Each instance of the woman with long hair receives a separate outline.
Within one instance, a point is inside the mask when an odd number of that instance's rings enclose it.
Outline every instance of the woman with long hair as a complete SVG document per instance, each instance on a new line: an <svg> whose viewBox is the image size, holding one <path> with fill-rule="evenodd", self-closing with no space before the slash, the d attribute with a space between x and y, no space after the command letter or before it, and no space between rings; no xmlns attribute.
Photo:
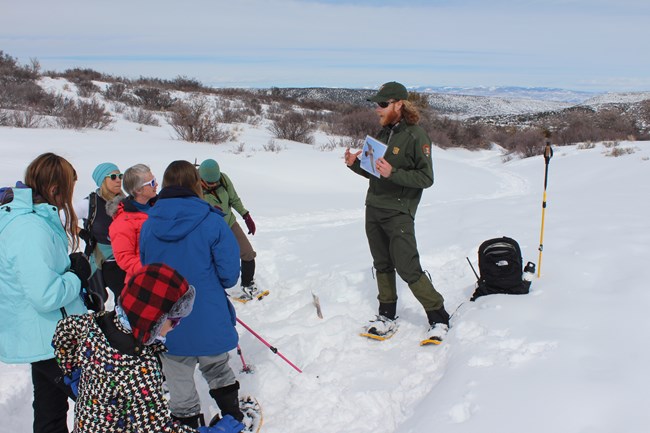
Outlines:
<svg viewBox="0 0 650 433"><path fill-rule="evenodd" d="M106 207L109 202L117 198L121 199L125 197L122 191L122 181L123 175L117 165L111 162L104 162L97 165L92 174L92 178L97 186L96 190L89 194L83 201L79 202L76 210L83 219L84 225L83 236L86 243L86 253L90 260L94 272L101 271L94 275L91 281L94 291L99 290L105 294L105 286L114 293L116 300L124 285L125 273L116 262L109 237L109 227L112 221L112 217L108 215ZM104 309L102 304L99 308Z"/></svg>
<svg viewBox="0 0 650 433"><path fill-rule="evenodd" d="M33 160L26 169L23 188L14 187L12 200L0 206L0 307L0 361L7 363L31 363L34 398L33 403L34 415L33 432L38 433L67 433L68 398L74 395L61 379L62 373L56 362L51 344L57 322L68 315L83 314L87 312L79 292L90 275L90 265L79 253L68 256L69 249L74 250L78 247L77 218L71 202L77 173L68 161L54 153L45 153ZM60 214L66 220L63 225Z"/></svg>
<svg viewBox="0 0 650 433"><path fill-rule="evenodd" d="M140 242L141 259L144 265L155 262L165 263L180 272L196 290L196 300L193 311L167 339L168 352L162 355L163 368L170 394L170 408L173 416L185 424L197 427L202 416L199 397L194 380L194 372L197 364L209 386L211 395L219 406L222 416L231 415L240 422L245 417L240 407L238 392L239 385L228 363L229 354L238 344L235 311L224 290L236 284L240 272L238 244L222 213L202 199L202 189L199 175L194 165L187 161L173 161L165 171L161 189L156 203L149 212L149 217L142 227Z"/></svg>

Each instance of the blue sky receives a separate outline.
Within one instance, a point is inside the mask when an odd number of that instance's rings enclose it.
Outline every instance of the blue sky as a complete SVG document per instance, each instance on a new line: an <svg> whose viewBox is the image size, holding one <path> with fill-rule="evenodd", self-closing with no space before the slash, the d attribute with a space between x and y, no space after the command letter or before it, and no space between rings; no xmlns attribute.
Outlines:
<svg viewBox="0 0 650 433"><path fill-rule="evenodd" d="M135 78L140 76L172 78L180 75L197 79L205 84L223 87L297 87L316 86L339 87L375 87L386 81L398 80L409 86L495 86L556 87L577 90L616 91L650 90L650 57L647 46L650 35L650 3L646 0L547 0L543 1L473 0L185 0L148 0L99 2L84 0L66 0L62 2L0 0L0 49L24 63L36 57L44 69L62 70L74 67L88 67L111 74Z"/></svg>

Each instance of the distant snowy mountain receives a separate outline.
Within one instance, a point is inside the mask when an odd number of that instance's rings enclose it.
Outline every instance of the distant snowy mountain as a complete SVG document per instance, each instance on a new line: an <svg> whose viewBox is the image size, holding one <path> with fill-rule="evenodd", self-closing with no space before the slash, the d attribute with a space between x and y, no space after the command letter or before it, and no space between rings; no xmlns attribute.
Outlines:
<svg viewBox="0 0 650 433"><path fill-rule="evenodd" d="M594 92L578 91L558 88L538 87L494 86L488 87L484 86L474 87L452 87L448 86L432 87L423 86L414 88L413 90L424 93L463 95L491 97L495 97L509 99L525 99L563 102L577 104L601 94Z"/></svg>
<svg viewBox="0 0 650 433"><path fill-rule="evenodd" d="M633 104L650 99L650 92L627 92L625 93L607 93L595 96L583 102L582 105L585 105L595 107L607 104Z"/></svg>
<svg viewBox="0 0 650 433"><path fill-rule="evenodd" d="M431 93L428 96L430 106L441 114L459 119L473 117L479 117L528 114L535 113L553 111L559 111L575 105L571 103L546 100L521 99L511 98L465 95L453 94Z"/></svg>

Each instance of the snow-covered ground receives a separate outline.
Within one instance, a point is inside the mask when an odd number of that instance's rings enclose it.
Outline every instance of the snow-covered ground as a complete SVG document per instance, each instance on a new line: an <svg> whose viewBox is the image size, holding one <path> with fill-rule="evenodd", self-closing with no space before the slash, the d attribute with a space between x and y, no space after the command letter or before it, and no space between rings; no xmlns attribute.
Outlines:
<svg viewBox="0 0 650 433"><path fill-rule="evenodd" d="M235 305L240 318L304 371L299 373L239 326L244 359L255 367L255 374L240 374L242 392L256 396L264 409L263 433L312 433L510 432L514 433L647 432L650 427L650 388L648 335L650 231L650 143L621 142L620 146L634 151L614 159L604 145L556 148L549 167L542 273L526 296L493 295L468 303L475 279L465 257L476 266L478 245L486 239L506 235L519 240L525 260L538 261L544 170L543 157L503 162L499 151L433 150L436 182L425 192L415 221L422 262L453 315L451 329L443 346L418 346L427 326L424 312L404 283L399 282L399 333L384 343L359 338L361 327L377 312L376 289L364 230L363 205L367 181L348 170L342 161L343 148L330 152L317 150L329 137L319 133L314 146L278 140L283 149L276 153L263 150L271 135L264 126L239 125L237 142L217 145L176 141L170 126L140 126L120 119L110 131L0 128L0 184L7 185L23 177L24 168L38 154L51 150L69 159L80 175L74 198L81 199L93 189L91 172L99 162L113 161L123 169L137 163L148 163L159 180L170 161L214 158L231 178L259 228L252 241L257 251L257 281L272 292L264 301ZM0 432L22 433L32 431L30 366L0 364ZM217 410L200 378L204 412L210 415ZM318 319L311 294L319 296L324 318ZM235 352L230 362L237 372L242 365Z"/></svg>

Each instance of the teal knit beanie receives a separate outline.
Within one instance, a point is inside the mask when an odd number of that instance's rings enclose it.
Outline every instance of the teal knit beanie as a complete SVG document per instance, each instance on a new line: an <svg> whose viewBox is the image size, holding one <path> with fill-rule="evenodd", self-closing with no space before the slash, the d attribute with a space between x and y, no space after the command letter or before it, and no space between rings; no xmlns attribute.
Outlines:
<svg viewBox="0 0 650 433"><path fill-rule="evenodd" d="M220 169L218 164L215 160L211 159L207 159L200 164L199 170L199 174L202 180L206 182L212 183L220 181L221 176Z"/></svg>
<svg viewBox="0 0 650 433"><path fill-rule="evenodd" d="M100 187L104 181L105 177L114 171L119 171L119 168L113 163L105 162L98 165L94 170L92 174L92 177L98 187Z"/></svg>

